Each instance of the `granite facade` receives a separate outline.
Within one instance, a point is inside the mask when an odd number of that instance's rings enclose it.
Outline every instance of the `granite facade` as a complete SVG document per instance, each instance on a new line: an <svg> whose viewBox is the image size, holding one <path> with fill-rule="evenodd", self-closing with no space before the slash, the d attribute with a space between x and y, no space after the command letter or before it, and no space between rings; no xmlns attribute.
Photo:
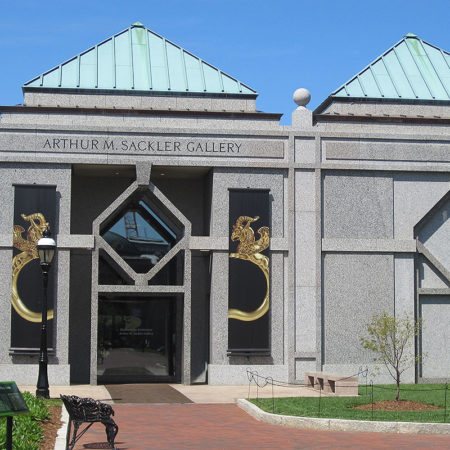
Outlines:
<svg viewBox="0 0 450 450"><path fill-rule="evenodd" d="M14 185L55 185L57 194L57 208L56 223L53 229L54 235L70 235L70 210L71 204L70 187L71 165L32 165L20 163L4 163L0 165L1 203L3 208L0 223L0 230L5 236L9 234L9 241L6 246L0 248L1 268L1 295L3 304L2 311L2 320L5 325L1 329L0 362L0 377L5 380L11 378L11 373L15 374L18 383L27 384L33 384L37 379L37 369L38 355L31 356L15 354L10 352L11 321L11 301L12 251L12 234L14 210ZM68 338L67 332L69 324L69 250L61 250L52 269L57 272L57 286L55 308L55 327L54 336L55 354L49 357L49 383L67 385L70 381L69 371Z"/></svg>
<svg viewBox="0 0 450 450"><path fill-rule="evenodd" d="M433 296L423 295L420 299L420 315L424 321L424 325L421 344L424 357L421 367L421 377L427 380L440 379L443 381L447 380L450 369L450 348L448 344L450 337L449 333L448 320L450 312L450 295L437 295Z"/></svg>
<svg viewBox="0 0 450 450"><path fill-rule="evenodd" d="M429 381L448 378L448 323L450 291L449 231L450 137L448 124L434 125L429 121L418 127L406 118L425 114L448 118L448 106L375 104L331 104L327 111L335 114L406 116L404 122L360 121L316 120L311 111L302 108L293 112L292 126L279 126L278 117L257 113L254 99L102 94L26 92L27 111L19 107L2 112L0 123L0 268L3 327L0 332L0 374L4 379L12 377L20 384L34 384L37 374L36 357L9 355L13 198L14 184L49 184L57 186L58 280L56 310L56 355L50 359L50 384L97 383L98 361L99 296L176 297L177 381L185 383L248 384L246 368L284 382L303 382L305 370L326 370L350 376L367 367L376 382L391 382L387 373L376 371L372 355L359 345L367 323L374 313L422 315L426 327L416 348L428 354L421 365L406 372L405 381ZM231 357L227 355L228 334L229 188L269 189L271 206L270 356ZM184 229L178 244L147 274L135 273L102 237L102 224L113 220L127 203L144 196L152 200ZM151 277L174 257L183 280L177 285L152 285ZM104 285L99 280L100 258L104 256L123 279L122 284Z"/></svg>

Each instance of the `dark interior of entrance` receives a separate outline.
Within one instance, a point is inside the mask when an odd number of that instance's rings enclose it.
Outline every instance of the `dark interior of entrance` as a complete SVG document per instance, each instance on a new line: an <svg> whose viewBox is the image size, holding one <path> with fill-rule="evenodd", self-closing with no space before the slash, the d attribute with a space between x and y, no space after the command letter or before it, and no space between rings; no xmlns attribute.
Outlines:
<svg viewBox="0 0 450 450"><path fill-rule="evenodd" d="M180 372L177 357L180 352L176 316L176 297L109 297L100 296L99 301L97 366L98 380L99 384L154 382L162 381L167 382L175 382L180 381Z"/></svg>
<svg viewBox="0 0 450 450"><path fill-rule="evenodd" d="M128 365L117 366L115 376L111 368L100 373L104 367L97 360L99 382L118 382L181 381L183 320L182 297L166 297L162 293L154 297L122 298L115 296L98 296L98 355L104 364L113 364L113 357L121 352L128 352L128 357L139 349L147 358L152 353L154 363L137 365L134 374L130 374ZM135 180L135 166L109 166L75 165L72 172L71 233L92 235L92 222ZM71 383L89 383L91 371L91 313L92 255L90 250L75 249L71 251L70 284L69 361L71 365ZM206 167L174 167L152 166L151 181L191 223L193 236L209 236L212 182L212 171ZM209 353L209 277L210 259L209 252L192 252L191 275L193 280L191 294L191 378L193 382L206 382ZM152 243L152 247L142 250L142 246L138 246L141 252L151 256L144 262L150 265L174 244L174 238L145 207L137 203L134 216L126 219L129 223L146 219L156 231L161 242ZM99 253L99 279L94 281L101 285L113 286L132 284L108 259L108 255ZM150 280L149 284L179 284L183 257L181 252L173 261L160 271L159 278ZM117 334L114 351L107 353L101 321L109 322L109 333ZM119 325L119 318L124 323L128 323L134 315L144 322L146 331L133 332ZM135 258L140 254L129 247L124 254L124 258L130 266L142 263ZM155 339L167 341L170 333L175 334L172 338L172 346L152 344L145 333L156 333ZM117 235L110 236L114 245L120 244L121 237L117 227L111 231ZM153 317L158 317L166 324L163 329L152 327ZM143 271L148 269L135 266L132 270ZM156 366L157 362L163 366Z"/></svg>

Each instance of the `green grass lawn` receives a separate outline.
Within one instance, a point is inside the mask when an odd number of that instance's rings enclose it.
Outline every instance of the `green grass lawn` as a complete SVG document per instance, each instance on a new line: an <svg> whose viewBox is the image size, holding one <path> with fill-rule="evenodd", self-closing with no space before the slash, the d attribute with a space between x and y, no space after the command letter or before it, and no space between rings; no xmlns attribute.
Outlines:
<svg viewBox="0 0 450 450"><path fill-rule="evenodd" d="M420 384L416 385L401 385L400 400L407 400L422 402L442 408L437 410L421 411L386 411L356 410L355 406L371 403L371 387L359 386L359 397L326 397L316 398L308 397L265 399L251 399L250 401L265 411L271 413L295 416L363 420L423 422L450 422L450 387L446 388L445 384ZM373 385L373 396L374 402L385 400L395 400L395 385ZM445 404L448 405L445 411ZM447 399L444 398L447 393Z"/></svg>

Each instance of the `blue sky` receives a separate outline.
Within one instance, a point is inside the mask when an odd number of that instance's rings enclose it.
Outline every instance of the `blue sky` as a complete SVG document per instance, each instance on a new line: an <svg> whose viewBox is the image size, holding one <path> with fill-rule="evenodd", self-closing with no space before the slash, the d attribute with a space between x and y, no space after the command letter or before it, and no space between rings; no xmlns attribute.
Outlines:
<svg viewBox="0 0 450 450"><path fill-rule="evenodd" d="M283 113L282 124L290 124L292 111L297 107L292 100L293 91L300 87L308 88L313 96L307 108L314 109L333 91L410 32L417 34L420 38L450 52L450 34L449 30L450 0L389 0L294 1L286 0L235 1L193 0L86 0L70 1L0 0L0 105L20 104L23 100L21 88L23 83L122 30L137 21L258 91L257 108L261 111Z"/></svg>

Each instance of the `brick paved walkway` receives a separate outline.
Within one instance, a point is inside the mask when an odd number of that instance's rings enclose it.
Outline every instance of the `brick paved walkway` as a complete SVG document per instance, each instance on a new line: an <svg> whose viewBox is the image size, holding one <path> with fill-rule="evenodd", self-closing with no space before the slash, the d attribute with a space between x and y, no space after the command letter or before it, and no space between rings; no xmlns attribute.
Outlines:
<svg viewBox="0 0 450 450"><path fill-rule="evenodd" d="M116 445L119 450L150 449L254 449L258 448L273 449L293 449L364 448L391 449L395 448L422 449L428 448L439 449L450 448L450 436L414 435L401 435L374 433L327 432L308 430L301 430L271 425L257 421L233 404L114 404L115 419L120 428L116 440ZM100 424L95 424L76 445L74 450L107 448L104 427Z"/></svg>

